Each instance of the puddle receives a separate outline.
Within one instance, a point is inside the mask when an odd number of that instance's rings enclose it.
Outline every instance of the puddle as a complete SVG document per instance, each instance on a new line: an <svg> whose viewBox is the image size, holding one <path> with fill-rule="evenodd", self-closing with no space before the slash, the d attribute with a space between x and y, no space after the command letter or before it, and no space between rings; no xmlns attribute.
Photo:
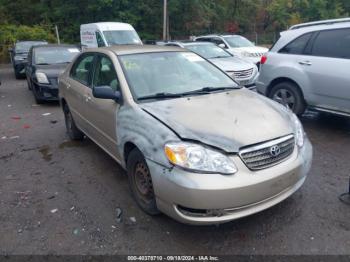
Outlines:
<svg viewBox="0 0 350 262"><path fill-rule="evenodd" d="M42 146L38 151L42 154L42 158L46 161L48 161L48 162L52 160L52 153L50 151L50 147L46 145L44 146Z"/></svg>

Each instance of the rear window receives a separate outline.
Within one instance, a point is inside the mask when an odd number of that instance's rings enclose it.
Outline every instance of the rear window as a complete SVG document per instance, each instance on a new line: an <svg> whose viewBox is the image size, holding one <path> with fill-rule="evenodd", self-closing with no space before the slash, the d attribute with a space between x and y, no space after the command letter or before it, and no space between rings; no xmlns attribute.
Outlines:
<svg viewBox="0 0 350 262"><path fill-rule="evenodd" d="M279 53L290 54L303 54L304 50L305 50L306 46L312 35L312 33L308 33L301 36L300 36L288 44L279 51Z"/></svg>
<svg viewBox="0 0 350 262"><path fill-rule="evenodd" d="M350 28L345 29L341 29L325 31L321 31L315 40L314 44L312 48L312 55L316 56L336 58L341 58L350 59Z"/></svg>

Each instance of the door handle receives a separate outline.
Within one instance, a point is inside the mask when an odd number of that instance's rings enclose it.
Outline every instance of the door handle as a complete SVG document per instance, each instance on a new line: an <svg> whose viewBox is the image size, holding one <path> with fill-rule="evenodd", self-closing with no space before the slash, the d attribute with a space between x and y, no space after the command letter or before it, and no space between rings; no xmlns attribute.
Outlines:
<svg viewBox="0 0 350 262"><path fill-rule="evenodd" d="M87 102L91 101L91 97L88 95L83 96L85 97L85 101Z"/></svg>
<svg viewBox="0 0 350 262"><path fill-rule="evenodd" d="M309 61L302 61L298 63L301 65L305 65L310 66L313 64Z"/></svg>

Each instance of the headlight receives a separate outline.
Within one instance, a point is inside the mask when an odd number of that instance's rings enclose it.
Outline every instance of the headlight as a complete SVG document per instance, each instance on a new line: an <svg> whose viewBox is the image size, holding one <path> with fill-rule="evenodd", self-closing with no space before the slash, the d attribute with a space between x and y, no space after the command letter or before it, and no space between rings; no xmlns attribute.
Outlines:
<svg viewBox="0 0 350 262"><path fill-rule="evenodd" d="M14 56L14 60L21 61L25 60L25 57L19 56Z"/></svg>
<svg viewBox="0 0 350 262"><path fill-rule="evenodd" d="M304 145L304 141L305 135L303 127L300 121L296 115L294 114L292 114L292 119L294 123L294 127L295 131L296 142L299 147L302 147Z"/></svg>
<svg viewBox="0 0 350 262"><path fill-rule="evenodd" d="M40 72L36 72L36 78L39 84L40 83L45 84L49 84L48 78L47 77L45 73Z"/></svg>
<svg viewBox="0 0 350 262"><path fill-rule="evenodd" d="M210 173L233 174L238 171L236 167L232 160L225 155L221 153L196 144L183 142L174 143L167 143L165 146L165 153L169 161L173 164L180 167L190 170L194 171Z"/></svg>

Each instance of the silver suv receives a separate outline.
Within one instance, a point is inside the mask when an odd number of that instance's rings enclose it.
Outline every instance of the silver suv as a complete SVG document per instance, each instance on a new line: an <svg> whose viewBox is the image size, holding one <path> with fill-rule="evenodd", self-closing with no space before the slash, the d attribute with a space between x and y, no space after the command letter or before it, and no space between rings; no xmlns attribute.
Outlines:
<svg viewBox="0 0 350 262"><path fill-rule="evenodd" d="M262 64L259 78L257 82L257 88L259 92L289 107L297 114L302 114L305 110L307 106L316 110L350 116L350 18L330 20L295 25L288 30L282 33L280 38L271 49L269 53L262 57L261 64Z"/></svg>

